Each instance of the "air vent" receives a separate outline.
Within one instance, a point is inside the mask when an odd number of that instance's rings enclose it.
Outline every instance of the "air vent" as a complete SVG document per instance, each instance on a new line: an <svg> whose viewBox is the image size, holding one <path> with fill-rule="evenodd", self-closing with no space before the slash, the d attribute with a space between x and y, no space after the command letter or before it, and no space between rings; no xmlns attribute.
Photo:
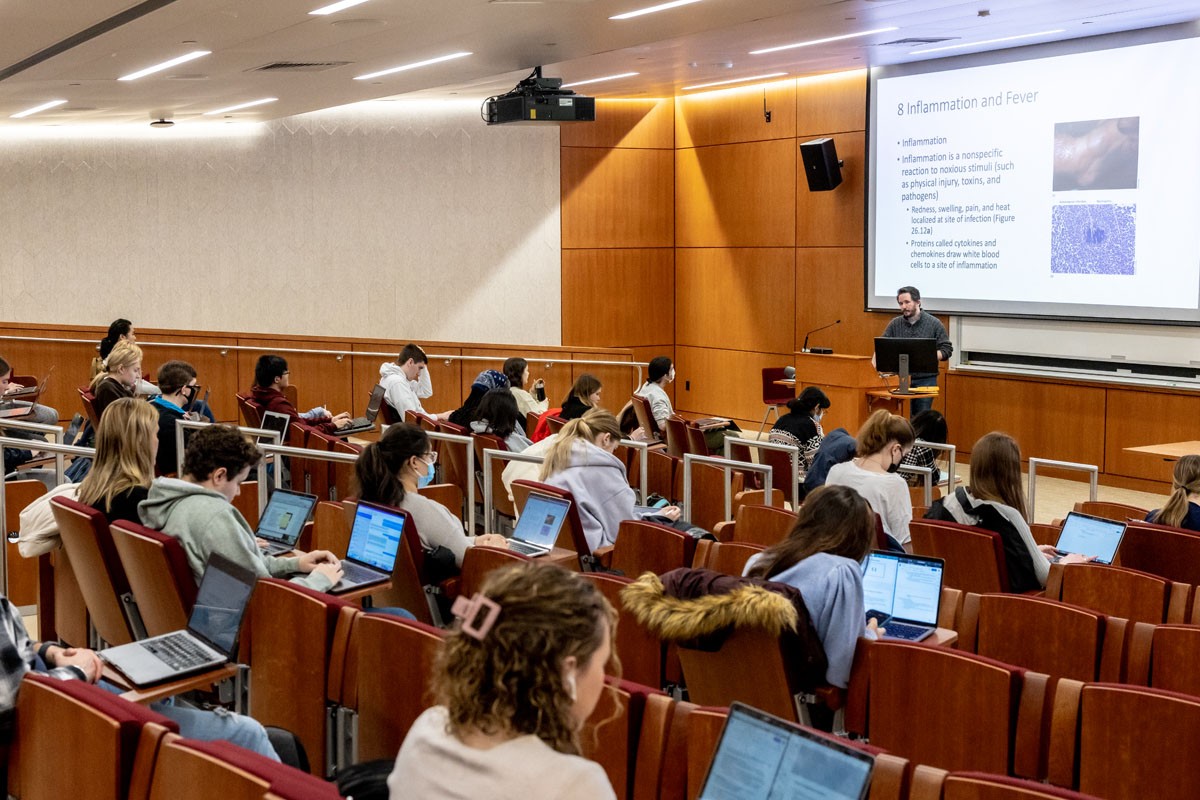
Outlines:
<svg viewBox="0 0 1200 800"><path fill-rule="evenodd" d="M345 66L351 63L346 61L318 62L284 62L275 62L255 68L248 71L282 72L320 72Z"/></svg>
<svg viewBox="0 0 1200 800"><path fill-rule="evenodd" d="M960 37L930 37L926 38L920 37L912 37L871 45L877 47L930 45L953 40Z"/></svg>

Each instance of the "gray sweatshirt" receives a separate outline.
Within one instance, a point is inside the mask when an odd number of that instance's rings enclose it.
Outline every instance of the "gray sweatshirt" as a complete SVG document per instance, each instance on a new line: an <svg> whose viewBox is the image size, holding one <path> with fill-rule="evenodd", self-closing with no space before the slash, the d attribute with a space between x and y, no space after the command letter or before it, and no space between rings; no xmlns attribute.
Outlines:
<svg viewBox="0 0 1200 800"><path fill-rule="evenodd" d="M621 521L635 518L633 489L629 485L624 464L613 455L594 444L581 440L574 443L568 468L545 478L545 483L571 491L576 503L589 547L593 550L615 542Z"/></svg>

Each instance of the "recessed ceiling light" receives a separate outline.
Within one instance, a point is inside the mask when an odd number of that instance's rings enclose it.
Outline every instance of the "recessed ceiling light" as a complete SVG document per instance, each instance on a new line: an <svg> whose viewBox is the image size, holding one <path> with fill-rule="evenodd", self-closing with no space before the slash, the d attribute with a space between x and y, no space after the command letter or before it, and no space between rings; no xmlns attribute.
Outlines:
<svg viewBox="0 0 1200 800"><path fill-rule="evenodd" d="M758 55L822 44L897 30L897 27L893 26L830 37L773 47L750 51L750 55Z"/></svg>
<svg viewBox="0 0 1200 800"><path fill-rule="evenodd" d="M355 77L355 80L366 80L391 74L418 68L463 57L474 54L470 52L458 52L451 54L375 72Z"/></svg>
<svg viewBox="0 0 1200 800"><path fill-rule="evenodd" d="M183 55L119 78L120 81L132 81L170 68L177 65L211 54L211 51L203 50L198 50Z"/></svg>
<svg viewBox="0 0 1200 800"><path fill-rule="evenodd" d="M1044 31L980 41L912 51L908 55L923 54L949 50L966 48L1036 37L1056 34L1064 32L1064 29Z"/></svg>
<svg viewBox="0 0 1200 800"><path fill-rule="evenodd" d="M640 74L637 72L627 72L618 74L579 81L563 84L561 88L567 88L575 86L581 86L606 81L636 76Z"/></svg>
<svg viewBox="0 0 1200 800"><path fill-rule="evenodd" d="M767 74L745 77L682 87L681 91L688 91L719 86L767 79L784 76L788 74L787 72L777 72Z"/></svg>
<svg viewBox="0 0 1200 800"><path fill-rule="evenodd" d="M203 116L217 115L275 102L279 99L278 98L270 97L256 100L216 110L205 112Z"/></svg>
<svg viewBox="0 0 1200 800"><path fill-rule="evenodd" d="M64 99L60 99L47 102L15 114L10 117L14 119L21 119L32 115L67 103L68 101Z"/></svg>
<svg viewBox="0 0 1200 800"><path fill-rule="evenodd" d="M362 4L368 0L341 0L336 2L309 12L309 15L329 15Z"/></svg>
<svg viewBox="0 0 1200 800"><path fill-rule="evenodd" d="M670 9L694 3L701 0L672 0L672 1L616 15L609 17L610 20L623 20Z"/></svg>

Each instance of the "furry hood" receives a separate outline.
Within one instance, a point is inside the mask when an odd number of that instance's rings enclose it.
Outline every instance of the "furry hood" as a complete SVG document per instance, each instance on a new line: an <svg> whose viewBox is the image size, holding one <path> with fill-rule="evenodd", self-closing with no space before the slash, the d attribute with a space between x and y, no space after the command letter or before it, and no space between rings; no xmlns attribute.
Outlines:
<svg viewBox="0 0 1200 800"><path fill-rule="evenodd" d="M665 592L663 580L649 571L621 591L621 598L625 609L633 613L638 622L663 639L671 641L685 641L707 636L731 628L750 626L763 628L772 635L779 636L785 631L797 632L800 616L792 600L760 585L741 583L741 579L729 578L739 583L723 593L700 593L690 597ZM726 588L710 578L709 583L712 588ZM663 576L670 579L686 576L675 576L676 570ZM691 573L705 572L697 570L686 570Z"/></svg>

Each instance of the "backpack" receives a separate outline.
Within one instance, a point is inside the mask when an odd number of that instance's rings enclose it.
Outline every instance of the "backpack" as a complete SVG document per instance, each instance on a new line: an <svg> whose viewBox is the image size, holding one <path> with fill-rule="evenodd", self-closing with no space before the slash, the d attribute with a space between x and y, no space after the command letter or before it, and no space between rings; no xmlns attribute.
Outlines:
<svg viewBox="0 0 1200 800"><path fill-rule="evenodd" d="M976 526L999 534L1002 540L1010 593L1020 593L1039 590L1043 588L1037 578L1031 554L1016 527L993 505L975 500L962 486L955 490L955 497L965 512L978 517L979 521ZM925 515L929 519L959 522L945 509L943 500L937 500Z"/></svg>

